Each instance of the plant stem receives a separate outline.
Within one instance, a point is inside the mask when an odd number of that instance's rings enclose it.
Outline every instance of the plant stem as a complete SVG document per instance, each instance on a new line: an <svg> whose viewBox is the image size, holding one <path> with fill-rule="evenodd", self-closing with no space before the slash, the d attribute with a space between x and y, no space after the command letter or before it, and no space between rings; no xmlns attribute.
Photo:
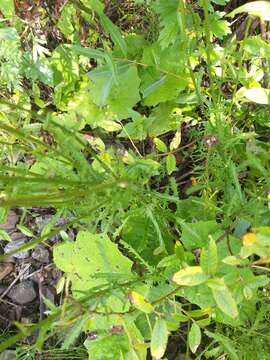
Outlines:
<svg viewBox="0 0 270 360"><path fill-rule="evenodd" d="M215 94L214 81L212 73L211 64L211 39L210 28L209 11L208 7L209 3L208 0L203 0L204 20L204 27L206 39L206 49L207 65L208 73L210 84L210 90L214 107L216 108L216 98Z"/></svg>

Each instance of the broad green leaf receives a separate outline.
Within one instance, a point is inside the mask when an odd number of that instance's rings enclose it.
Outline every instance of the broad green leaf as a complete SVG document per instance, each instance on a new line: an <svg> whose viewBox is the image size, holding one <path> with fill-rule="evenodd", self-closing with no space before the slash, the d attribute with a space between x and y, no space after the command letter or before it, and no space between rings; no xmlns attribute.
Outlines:
<svg viewBox="0 0 270 360"><path fill-rule="evenodd" d="M145 313L150 313L154 311L154 307L148 302L146 301L142 295L134 291L133 291L129 293L128 297L131 302L133 305L135 307Z"/></svg>
<svg viewBox="0 0 270 360"><path fill-rule="evenodd" d="M200 266L192 266L183 269L173 275L172 280L174 282L178 284L178 285L189 286L193 286L201 284L205 282L208 278L209 277L205 274Z"/></svg>
<svg viewBox="0 0 270 360"><path fill-rule="evenodd" d="M105 14L101 13L102 14L99 14L101 22L102 25L105 31L110 34L114 43L120 48L122 52L125 57L127 56L127 47L126 43L121 34L117 26L112 23L112 22Z"/></svg>
<svg viewBox="0 0 270 360"><path fill-rule="evenodd" d="M260 17L261 19L266 21L270 21L270 3L267 1L252 1L254 2L249 2L237 8L231 12L226 16L231 17L233 17L238 14L241 13L245 12L251 15Z"/></svg>
<svg viewBox="0 0 270 360"><path fill-rule="evenodd" d="M166 164L167 172L170 176L176 169L176 159L174 155L173 154L169 154L166 158Z"/></svg>
<svg viewBox="0 0 270 360"><path fill-rule="evenodd" d="M165 143L161 140L158 138L154 138L154 140L153 140L156 147L158 151L163 152L163 153L167 152L167 147Z"/></svg>
<svg viewBox="0 0 270 360"><path fill-rule="evenodd" d="M242 95L252 102L254 102L260 104L266 104L264 105L270 104L270 90L265 88L261 88L257 87L259 88L253 88L242 90L241 91L241 95Z"/></svg>
<svg viewBox="0 0 270 360"><path fill-rule="evenodd" d="M220 309L222 311L227 315L230 317L235 318L238 316L238 312L236 303L231 293L223 281L219 279L214 279L208 281L207 285L211 288L213 296L215 300L217 305Z"/></svg>
<svg viewBox="0 0 270 360"><path fill-rule="evenodd" d="M200 328L196 323L192 323L188 336L188 342L190 349L193 352L191 353L196 353L197 349L201 342L201 332Z"/></svg>
<svg viewBox="0 0 270 360"><path fill-rule="evenodd" d="M167 75L164 75L159 79L151 81L153 82L147 83L142 87L141 86L141 91L144 99L145 98L149 96L149 95L153 93L166 81L167 77Z"/></svg>
<svg viewBox="0 0 270 360"><path fill-rule="evenodd" d="M151 350L151 354L153 358L158 360L162 358L166 350L168 339L168 331L167 327L166 322L163 318L158 318L155 323L152 334L151 339L151 347L150 345Z"/></svg>
<svg viewBox="0 0 270 360"><path fill-rule="evenodd" d="M207 250L205 249L202 250L200 258L200 264L204 272L209 275L213 275L215 274L217 270L218 260L217 247L215 242L211 236L210 240L209 245Z"/></svg>
<svg viewBox="0 0 270 360"><path fill-rule="evenodd" d="M81 295L77 291L85 291L99 285L106 284L111 281L110 278L116 279L131 276L131 270L132 262L120 252L116 244L115 244L105 235L99 234L95 234L85 231L80 231L77 236L76 241L72 242L66 242L56 246L53 251L54 261L61 270L67 273L71 280L72 284L72 290L76 297ZM110 306L118 308L120 305L114 301ZM105 276L98 276L103 274Z"/></svg>

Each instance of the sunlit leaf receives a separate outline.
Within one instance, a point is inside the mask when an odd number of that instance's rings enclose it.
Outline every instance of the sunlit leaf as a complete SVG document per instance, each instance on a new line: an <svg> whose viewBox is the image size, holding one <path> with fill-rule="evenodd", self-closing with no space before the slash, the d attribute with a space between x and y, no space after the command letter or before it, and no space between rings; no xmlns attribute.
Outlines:
<svg viewBox="0 0 270 360"><path fill-rule="evenodd" d="M168 331L167 327L166 322L163 318L158 318L155 323L152 334L151 339L151 354L153 358L158 360L162 358L166 350L168 339Z"/></svg>
<svg viewBox="0 0 270 360"><path fill-rule="evenodd" d="M188 336L188 342L190 349L193 352L191 353L196 353L197 349L201 342L201 332L200 328L196 323L192 323Z"/></svg>
<svg viewBox="0 0 270 360"><path fill-rule="evenodd" d="M252 1L254 2L249 2L237 8L228 14L227 16L232 17L233 17L238 14L245 12L251 14L249 15L258 16L263 20L268 21L270 21L270 3L267 1Z"/></svg>
<svg viewBox="0 0 270 360"><path fill-rule="evenodd" d="M166 158L166 166L168 174L171 175L176 169L176 159L174 155L173 154L169 154Z"/></svg>
<svg viewBox="0 0 270 360"><path fill-rule="evenodd" d="M230 317L235 318L238 316L238 312L236 303L231 293L223 281L219 279L215 279L213 280L209 280L207 284L211 289L212 293L217 305L221 311L222 311L227 315Z"/></svg>
<svg viewBox="0 0 270 360"><path fill-rule="evenodd" d="M193 286L201 284L205 282L208 278L206 274L205 274L200 266L192 266L183 269L173 275L172 280L174 282L178 284L178 285L189 286Z"/></svg>

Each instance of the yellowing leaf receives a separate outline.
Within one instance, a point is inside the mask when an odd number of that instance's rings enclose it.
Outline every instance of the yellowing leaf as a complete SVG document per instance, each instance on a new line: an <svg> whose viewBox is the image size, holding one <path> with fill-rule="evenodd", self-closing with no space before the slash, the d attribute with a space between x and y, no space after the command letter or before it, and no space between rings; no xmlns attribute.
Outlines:
<svg viewBox="0 0 270 360"><path fill-rule="evenodd" d="M270 103L269 98L270 100L270 90L268 89L257 87L259 88L252 88L241 91L241 94L245 97L252 102L254 102L260 104L264 104L266 105Z"/></svg>
<svg viewBox="0 0 270 360"><path fill-rule="evenodd" d="M150 313L154 311L154 309L152 305L144 299L144 297L140 294L134 291L133 291L129 293L128 297L132 304L139 310L145 313Z"/></svg>
<svg viewBox="0 0 270 360"><path fill-rule="evenodd" d="M166 350L168 339L168 332L166 322L164 319L158 318L155 323L152 334L151 339L151 347L150 345L151 353L152 357L157 360L162 358Z"/></svg>
<svg viewBox="0 0 270 360"><path fill-rule="evenodd" d="M270 21L270 3L267 1L254 1L245 4L237 8L227 15L227 16L232 17L240 13L246 12L247 13L254 16L259 16L262 20L269 21Z"/></svg>
<svg viewBox="0 0 270 360"><path fill-rule="evenodd" d="M244 247L245 246L251 246L255 243L257 238L255 234L250 232L251 233L246 233L242 238Z"/></svg>
<svg viewBox="0 0 270 360"><path fill-rule="evenodd" d="M188 337L188 341L190 349L193 352L191 353L196 353L197 349L201 342L201 331L199 326L195 323L193 323L189 332Z"/></svg>
<svg viewBox="0 0 270 360"><path fill-rule="evenodd" d="M200 266L192 266L181 270L173 275L172 280L174 282L178 284L178 285L189 286L193 286L198 285L205 282L208 278L206 274L205 274Z"/></svg>

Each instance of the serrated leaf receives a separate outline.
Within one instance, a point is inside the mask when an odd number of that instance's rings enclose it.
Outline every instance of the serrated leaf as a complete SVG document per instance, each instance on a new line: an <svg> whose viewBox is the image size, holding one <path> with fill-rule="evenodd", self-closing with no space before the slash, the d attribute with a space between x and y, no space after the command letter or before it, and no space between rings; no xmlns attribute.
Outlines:
<svg viewBox="0 0 270 360"><path fill-rule="evenodd" d="M190 349L193 352L191 353L196 353L197 349L201 342L201 332L200 328L196 323L192 323L188 336L188 342Z"/></svg>
<svg viewBox="0 0 270 360"><path fill-rule="evenodd" d="M173 154L169 154L166 158L166 166L167 172L170 176L172 173L172 172L176 170L176 159L174 155Z"/></svg>
<svg viewBox="0 0 270 360"><path fill-rule="evenodd" d="M254 16L257 16L266 21L270 21L270 3L267 1L254 1L245 4L237 8L231 12L226 16L231 17L233 17L238 14L244 12Z"/></svg>
<svg viewBox="0 0 270 360"><path fill-rule="evenodd" d="M205 274L200 266L192 266L183 269L173 275L172 280L174 282L179 285L188 286L193 286L201 284L205 282L208 278L209 277Z"/></svg>
<svg viewBox="0 0 270 360"><path fill-rule="evenodd" d="M166 350L168 339L168 332L167 325L165 320L161 318L158 318L155 323L152 334L151 339L151 347L150 345L151 353L152 357L157 360L162 358Z"/></svg>
<svg viewBox="0 0 270 360"><path fill-rule="evenodd" d="M210 240L209 245L207 250L205 249L202 250L200 258L200 264L203 270L206 274L213 275L215 274L217 270L218 260L217 247L215 242L211 236Z"/></svg>
<svg viewBox="0 0 270 360"><path fill-rule="evenodd" d="M220 310L230 317L235 318L238 316L238 312L236 303L231 293L223 281L218 279L213 279L215 280L210 280L207 284L211 289L214 298L216 303Z"/></svg>
<svg viewBox="0 0 270 360"><path fill-rule="evenodd" d="M162 152L164 152L162 153L167 152L167 147L165 143L161 140L158 138L154 138L154 140L153 140L156 147L158 151Z"/></svg>
<svg viewBox="0 0 270 360"><path fill-rule="evenodd" d="M148 302L146 301L142 295L134 291L133 291L129 293L128 297L131 302L135 308L136 307L139 310L145 313L150 313L154 311L154 307Z"/></svg>

